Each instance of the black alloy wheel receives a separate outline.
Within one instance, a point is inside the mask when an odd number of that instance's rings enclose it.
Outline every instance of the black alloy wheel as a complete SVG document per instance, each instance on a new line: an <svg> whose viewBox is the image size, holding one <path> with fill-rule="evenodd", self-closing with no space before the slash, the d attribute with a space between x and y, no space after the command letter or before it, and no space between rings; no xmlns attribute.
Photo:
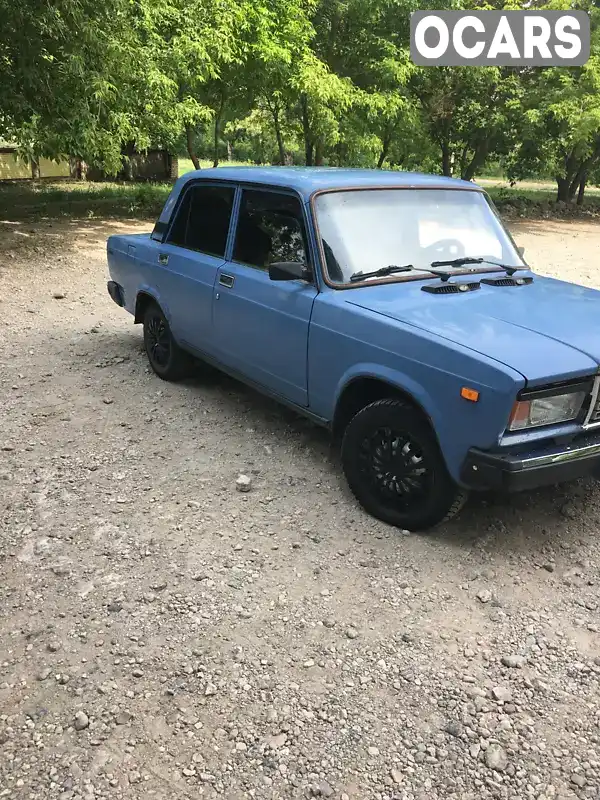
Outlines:
<svg viewBox="0 0 600 800"><path fill-rule="evenodd" d="M463 506L467 496L453 480L448 471L435 436L428 422L418 410L400 399L386 398L369 404L355 415L346 428L342 443L342 464L350 489L366 511L384 522L409 531L423 531L431 528L455 515Z"/></svg>
<svg viewBox="0 0 600 800"><path fill-rule="evenodd" d="M181 349L173 337L167 319L157 304L153 303L145 310L143 326L145 348L150 365L153 370L161 379L169 381L177 381L187 376L190 372L192 364L191 356Z"/></svg>
<svg viewBox="0 0 600 800"><path fill-rule="evenodd" d="M157 313L149 318L146 335L149 357L152 363L156 365L159 369L165 369L169 362L171 351L171 344L170 335L164 320Z"/></svg>

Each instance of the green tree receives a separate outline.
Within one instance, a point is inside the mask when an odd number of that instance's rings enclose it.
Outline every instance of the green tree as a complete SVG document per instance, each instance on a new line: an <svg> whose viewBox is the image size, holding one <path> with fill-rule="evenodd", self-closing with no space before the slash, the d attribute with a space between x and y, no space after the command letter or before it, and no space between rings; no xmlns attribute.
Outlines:
<svg viewBox="0 0 600 800"><path fill-rule="evenodd" d="M422 111L422 117L431 139L440 150L440 171L447 176L457 175L469 181L481 170L490 156L509 152L520 132L522 88L518 75L512 70L493 67L430 67L421 69L413 81L413 90L418 97Z"/></svg>
<svg viewBox="0 0 600 800"><path fill-rule="evenodd" d="M0 131L2 136L19 142L24 153L32 158L42 155L89 154L109 168L118 168L121 160L121 143L137 136L138 119L127 111L127 104L121 96L122 86L128 87L131 73L135 73L139 60L128 21L129 8L126 0L108 0L100 4L87 0L56 0L52 3L40 3L28 0L17 3L0 0Z"/></svg>
<svg viewBox="0 0 600 800"><path fill-rule="evenodd" d="M395 137L400 130L405 130L414 112L414 104L408 92L408 81L414 69L408 54L408 27L410 6L402 0L393 3L388 0L320 0L312 17L315 33L313 48L315 60L306 67L300 87L299 109L307 163L322 164L326 152L336 163L353 162L366 156L371 165L383 166Z"/></svg>
<svg viewBox="0 0 600 800"><path fill-rule="evenodd" d="M523 178L544 171L550 172L557 182L557 201L571 202L577 197L581 204L588 176L600 165L600 57L594 54L584 67L577 69L554 68L536 71L526 77L526 111L527 127L508 164L509 173L512 178Z"/></svg>

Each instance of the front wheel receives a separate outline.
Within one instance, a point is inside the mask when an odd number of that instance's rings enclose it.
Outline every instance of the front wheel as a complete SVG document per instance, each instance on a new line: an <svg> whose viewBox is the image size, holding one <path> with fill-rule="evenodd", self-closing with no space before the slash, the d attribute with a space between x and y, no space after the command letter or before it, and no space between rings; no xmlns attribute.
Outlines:
<svg viewBox="0 0 600 800"><path fill-rule="evenodd" d="M430 426L418 411L400 400L389 398L371 403L356 414L347 426L342 443L342 464L350 489L364 509L373 516L391 525L412 531L427 530L457 514L464 504L467 495L458 487L449 474Z"/></svg>
<svg viewBox="0 0 600 800"><path fill-rule="evenodd" d="M144 345L151 368L161 379L168 381L177 381L187 376L191 369L191 357L179 347L173 338L168 322L159 306L153 303L145 311L143 323Z"/></svg>

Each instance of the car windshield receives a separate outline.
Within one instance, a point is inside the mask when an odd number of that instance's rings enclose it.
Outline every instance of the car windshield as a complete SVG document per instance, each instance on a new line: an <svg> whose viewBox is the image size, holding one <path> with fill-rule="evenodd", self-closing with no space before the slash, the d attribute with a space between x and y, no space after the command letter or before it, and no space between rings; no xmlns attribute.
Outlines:
<svg viewBox="0 0 600 800"><path fill-rule="evenodd" d="M326 192L317 196L315 203L316 217L330 281L343 284L359 273L370 273L390 266L411 264L417 272L425 274L433 262L467 258L480 258L508 265L525 266L516 247L485 195L479 191L450 189L363 189L358 190ZM481 264L477 269L490 269L490 264ZM455 267L458 271L466 269L464 264ZM406 278L406 273L398 273L397 278ZM382 276L374 276L368 280L377 281ZM466 264L467 268L474 268L474 264Z"/></svg>

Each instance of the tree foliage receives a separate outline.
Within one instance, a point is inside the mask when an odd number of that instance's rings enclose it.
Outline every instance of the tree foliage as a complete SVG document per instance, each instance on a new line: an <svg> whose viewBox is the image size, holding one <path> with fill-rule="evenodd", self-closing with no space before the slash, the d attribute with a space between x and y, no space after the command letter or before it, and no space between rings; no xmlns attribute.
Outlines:
<svg viewBox="0 0 600 800"><path fill-rule="evenodd" d="M556 178L560 200L581 199L586 182L600 175L600 63L598 11L592 0L577 0L591 15L593 31L592 58L583 68L417 68L409 58L409 14L418 8L483 8L479 0L370 0L102 0L0 0L0 137L17 141L26 157L77 155L116 175L134 151L157 145L186 153L198 167L200 157L210 157L215 165L232 155L259 162L418 168L471 179L482 172L490 159L501 159L513 179L544 173ZM535 8L570 8L571 0L534 1ZM490 0L484 8L519 8L516 0Z"/></svg>

